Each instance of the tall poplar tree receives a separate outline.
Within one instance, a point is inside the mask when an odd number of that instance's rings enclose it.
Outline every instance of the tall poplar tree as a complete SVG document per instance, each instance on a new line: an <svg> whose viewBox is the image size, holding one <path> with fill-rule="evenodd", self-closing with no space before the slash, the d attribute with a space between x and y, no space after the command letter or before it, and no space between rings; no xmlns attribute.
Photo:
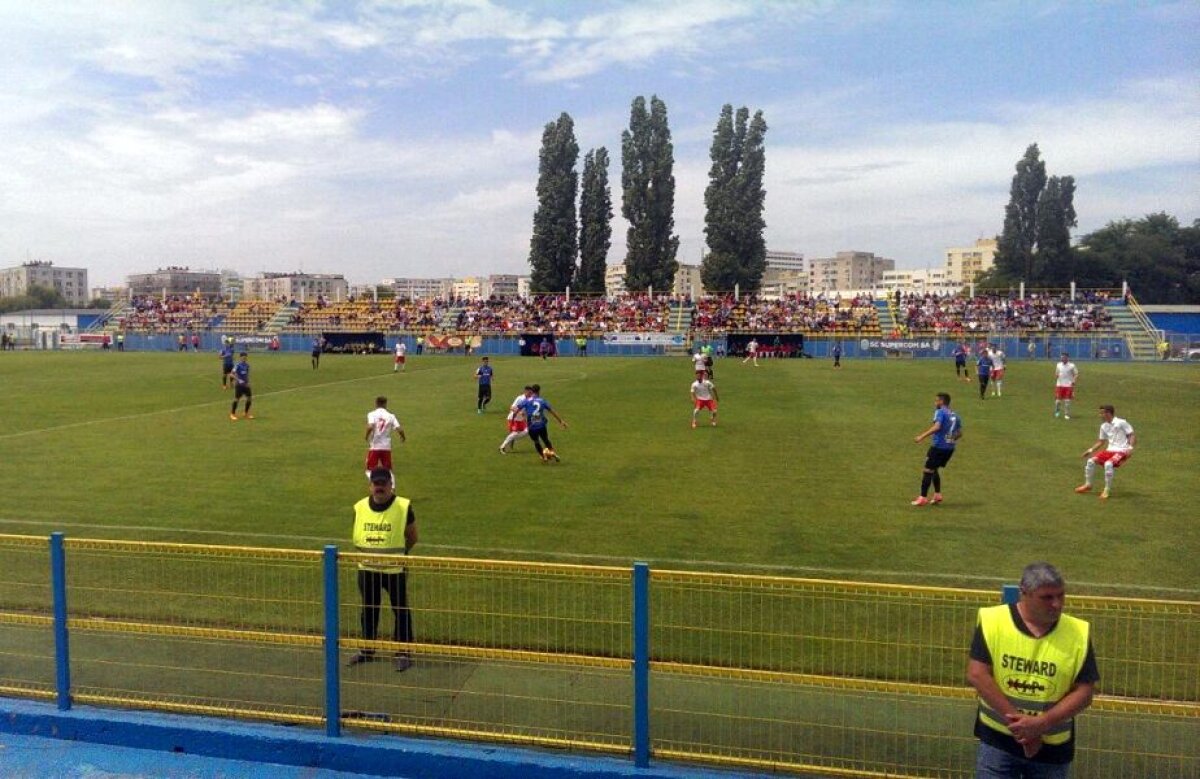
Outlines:
<svg viewBox="0 0 1200 779"><path fill-rule="evenodd" d="M572 118L564 111L557 120L545 125L539 159L539 175L537 187L538 206L534 215L530 254L531 286L534 292L563 292L570 283L575 272L577 249L576 201L578 178L575 167L579 153Z"/></svg>
<svg viewBox="0 0 1200 779"><path fill-rule="evenodd" d="M1040 196L1037 209L1037 249L1035 257L1035 274L1030 280L1054 286L1065 286L1076 279L1076 266L1074 252L1070 244L1070 228L1077 224L1073 201L1075 187L1073 177L1050 176Z"/></svg>
<svg viewBox="0 0 1200 779"><path fill-rule="evenodd" d="M608 251L611 245L611 220L613 216L611 193L608 179L609 157L606 147L600 147L585 154L582 177L580 201L579 266L572 289L584 293L604 293Z"/></svg>
<svg viewBox="0 0 1200 779"><path fill-rule="evenodd" d="M767 127L761 111L756 112L751 120L748 108L742 107L734 114L732 106L725 104L712 135L710 181L705 193L706 215L705 231L709 250L702 263L701 276L706 289L714 291L732 290L736 284L744 291L758 291L765 269L764 210L765 196L763 178L765 167L764 139Z"/></svg>
<svg viewBox="0 0 1200 779"><path fill-rule="evenodd" d="M997 275L1014 280L1024 279L1031 282L1036 278L1034 251L1037 240L1037 205L1046 181L1045 163L1040 159L1040 152L1036 143L1030 145L1017 165L1010 189L1010 199L1005 211L1003 230L999 237L995 263Z"/></svg>
<svg viewBox="0 0 1200 779"><path fill-rule="evenodd" d="M644 97L639 96L632 101L629 129L622 132L622 214L630 225L627 233L626 288L632 291L643 291L650 287L665 291L672 287L677 267L678 238L674 233L673 215L675 184L673 173L673 149L665 104L655 96L651 97L648 111Z"/></svg>

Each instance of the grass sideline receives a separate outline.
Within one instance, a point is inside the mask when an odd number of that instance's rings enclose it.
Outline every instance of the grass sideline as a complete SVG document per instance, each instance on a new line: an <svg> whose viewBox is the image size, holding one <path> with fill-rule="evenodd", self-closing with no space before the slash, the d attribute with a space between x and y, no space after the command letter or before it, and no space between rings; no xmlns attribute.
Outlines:
<svg viewBox="0 0 1200 779"><path fill-rule="evenodd" d="M329 541L346 545L352 503L364 495L362 430L376 394L386 394L410 437L396 449L399 492L413 498L422 531L417 553L593 562L651 561L655 565L946 585L996 586L1034 558L1049 558L1063 569L1075 591L1194 598L1200 589L1192 487L1200 467L1200 373L1185 365L1084 362L1073 421L1052 419L1052 370L1049 362L1010 362L1004 399L979 401L972 385L955 382L950 361L849 361L841 372L818 360L763 361L760 368L719 360L715 379L722 398L719 428L689 429L690 361L679 358L494 358L496 389L491 411L474 414L474 357L413 357L407 372L393 375L388 357L327 357L314 372L306 354L252 355L256 420L231 422L214 354L17 353L0 356L7 423L0 435L0 532L43 533L59 527L70 535L310 548ZM1138 431L1139 451L1118 474L1112 501L1071 493L1082 474L1081 452L1096 439L1096 404L1111 401ZM944 474L944 506L912 509L925 447L911 438L927 425L934 391L950 391L966 428L960 451ZM498 455L504 407L523 384L534 381L572 427L550 430L563 464L541 465L522 441L515 455Z"/></svg>

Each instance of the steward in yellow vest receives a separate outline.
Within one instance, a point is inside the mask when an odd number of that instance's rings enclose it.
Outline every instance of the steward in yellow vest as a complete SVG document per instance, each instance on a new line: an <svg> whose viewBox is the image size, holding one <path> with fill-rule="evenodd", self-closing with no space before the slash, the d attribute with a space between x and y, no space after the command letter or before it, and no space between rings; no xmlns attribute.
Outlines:
<svg viewBox="0 0 1200 779"><path fill-rule="evenodd" d="M976 775L1022 777L1031 765L1061 764L1063 777L1074 754L1074 717L1090 704L1099 675L1087 622L1062 613L1065 589L1061 575L1049 563L1033 563L1022 572L1019 603L981 608L972 642L967 677L980 696L974 734L980 739Z"/></svg>
<svg viewBox="0 0 1200 779"><path fill-rule="evenodd" d="M354 505L353 543L357 551L383 555L405 555L418 542L415 515L408 499L396 496L393 491L391 471L381 468L370 471L371 494ZM362 599L360 622L363 639L373 641L377 639L384 591L388 593L394 620L392 640L398 643L411 643L413 639L412 621L406 594L406 575L403 565L371 562L359 564L358 585ZM394 657L396 671L406 671L413 663L408 651L399 650ZM349 661L350 667L377 659L373 649L365 649L356 653Z"/></svg>

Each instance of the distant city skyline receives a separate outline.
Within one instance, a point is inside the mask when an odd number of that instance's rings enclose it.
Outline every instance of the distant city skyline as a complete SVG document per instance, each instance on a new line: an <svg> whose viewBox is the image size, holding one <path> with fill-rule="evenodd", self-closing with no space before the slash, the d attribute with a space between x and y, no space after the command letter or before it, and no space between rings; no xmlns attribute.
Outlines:
<svg viewBox="0 0 1200 779"><path fill-rule="evenodd" d="M668 107L675 148L676 224L683 264L701 261L710 136L723 103L763 110L767 123L767 249L824 258L852 249L894 259L898 268L941 267L945 250L999 233L1014 166L1029 143L1038 142L1049 173L1077 177L1078 236L1114 220L1164 211L1189 224L1200 210L1200 3L1021 2L953 4L759 0L571 3L433 0L416 2L214 4L206 2L100 4L0 2L0 130L0 268L38 259L87 270L91 286L122 284L128 275L170 266L260 272L342 273L353 285L393 278L526 274L542 126L566 110L574 119L581 153L603 144L610 152L615 219L610 264L623 263L626 224L620 217L620 137L634 96L657 94Z"/></svg>

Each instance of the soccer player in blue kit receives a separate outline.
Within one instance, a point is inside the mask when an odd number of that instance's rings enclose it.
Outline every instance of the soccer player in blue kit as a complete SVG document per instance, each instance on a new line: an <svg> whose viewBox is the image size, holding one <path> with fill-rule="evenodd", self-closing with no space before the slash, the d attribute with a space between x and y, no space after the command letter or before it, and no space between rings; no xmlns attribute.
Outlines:
<svg viewBox="0 0 1200 779"><path fill-rule="evenodd" d="M935 410L931 426L914 438L914 442L919 443L932 435L931 445L927 452L927 457L923 471L920 495L910 502L914 506L925 506L931 503L938 504L942 502L941 483L939 469L947 465L954 453L956 444L962 433L961 419L950 407L951 397L946 393L937 393L935 397ZM931 484L934 491L932 499L927 498Z"/></svg>
<svg viewBox="0 0 1200 779"><path fill-rule="evenodd" d="M492 397L492 389L491 384L494 373L493 369L489 363L489 358L485 355L482 359L482 363L474 373L478 381L477 406L477 414L483 414Z"/></svg>
<svg viewBox="0 0 1200 779"><path fill-rule="evenodd" d="M977 361L977 373L979 384L980 400L986 400L986 391L994 364L993 359L985 346L981 348Z"/></svg>
<svg viewBox="0 0 1200 779"><path fill-rule="evenodd" d="M527 398L519 404L528 421L528 433L538 453L545 462L550 459L559 460L548 437L547 430L548 422L546 417L547 413L555 418L564 429L568 427L566 423L540 394L540 385L536 384L531 385L533 396Z"/></svg>
<svg viewBox="0 0 1200 779"><path fill-rule="evenodd" d="M230 374L234 382L235 396L231 407L230 416L231 421L237 421L237 409L239 401L243 396L245 397L244 416L245 420L255 418L251 412L252 392L249 379L250 373L250 367L247 360L248 356L246 352L240 352L239 361L234 367Z"/></svg>
<svg viewBox="0 0 1200 779"><path fill-rule="evenodd" d="M223 341L223 345L219 353L222 361L222 388L228 388L229 384L229 379L234 367L234 351L232 341Z"/></svg>
<svg viewBox="0 0 1200 779"><path fill-rule="evenodd" d="M964 343L959 343L955 348L953 352L956 374L956 378L961 378L961 380L969 382L970 378L966 363L967 355L969 350Z"/></svg>

